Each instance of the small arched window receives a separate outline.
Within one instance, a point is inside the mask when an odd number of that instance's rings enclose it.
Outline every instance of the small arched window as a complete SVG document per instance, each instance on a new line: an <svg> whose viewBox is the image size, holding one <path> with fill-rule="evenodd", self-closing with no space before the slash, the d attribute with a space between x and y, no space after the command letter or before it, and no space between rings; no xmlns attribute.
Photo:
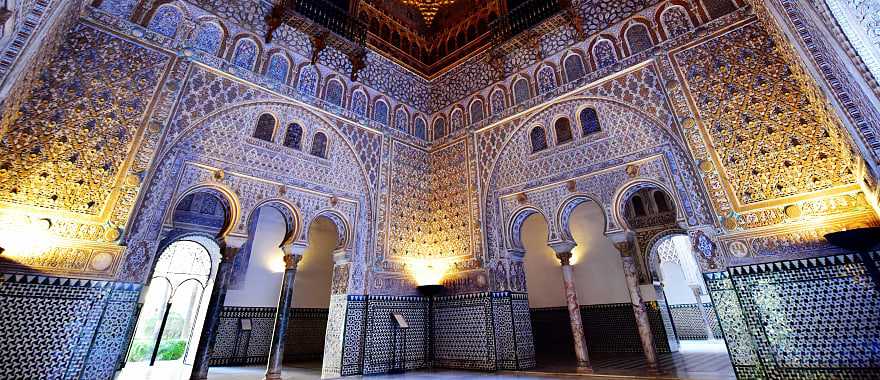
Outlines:
<svg viewBox="0 0 880 380"><path fill-rule="evenodd" d="M258 139L270 142L273 140L274 132L276 124L276 119L271 114L265 113L260 116L258 120L254 131L253 136Z"/></svg>
<svg viewBox="0 0 880 380"><path fill-rule="evenodd" d="M630 50L630 54L635 54L649 49L653 47L653 43L651 39L650 34L645 24L635 23L627 29L626 34L627 42Z"/></svg>
<svg viewBox="0 0 880 380"><path fill-rule="evenodd" d="M662 213L671 211L667 198L663 191L655 191L653 195L655 203L657 207L658 211Z"/></svg>
<svg viewBox="0 0 880 380"><path fill-rule="evenodd" d="M484 119L483 102L481 99L476 99L470 103L470 113L471 123L475 123L480 121Z"/></svg>
<svg viewBox="0 0 880 380"><path fill-rule="evenodd" d="M611 41L606 39L601 39L593 46L593 54L597 68L602 68L614 65L617 61L617 56L613 45Z"/></svg>
<svg viewBox="0 0 880 380"><path fill-rule="evenodd" d="M302 140L302 134L303 132L301 126L296 123L291 123L288 127L286 132L285 137L283 144L284 146L298 150L301 150Z"/></svg>
<svg viewBox="0 0 880 380"><path fill-rule="evenodd" d="M443 138L446 134L446 126L445 119L441 118L438 118L434 123L434 133L433 135L434 139Z"/></svg>
<svg viewBox="0 0 880 380"><path fill-rule="evenodd" d="M415 122L414 131L415 136L421 139L426 140L427 138L426 123L422 118L418 118Z"/></svg>
<svg viewBox="0 0 880 380"><path fill-rule="evenodd" d="M377 100L374 104L373 116L373 120L384 125L388 125L388 105L382 100Z"/></svg>
<svg viewBox="0 0 880 380"><path fill-rule="evenodd" d="M633 196L632 200L633 210L636 216L644 216L646 215L646 211L643 200L640 196L636 195L637 196Z"/></svg>
<svg viewBox="0 0 880 380"><path fill-rule="evenodd" d="M663 11L661 15L661 22L666 33L670 38L682 35L688 32L691 28L691 22L687 13L682 6L673 6Z"/></svg>
<svg viewBox="0 0 880 380"><path fill-rule="evenodd" d="M315 156L323 158L327 158L327 144L328 142L327 137L323 132L318 132L314 135L313 139L310 153Z"/></svg>
<svg viewBox="0 0 880 380"><path fill-rule="evenodd" d="M573 140L573 136L570 122L568 118L563 117L557 120L554 127L556 135L557 144L560 144L571 141Z"/></svg>
<svg viewBox="0 0 880 380"><path fill-rule="evenodd" d="M528 81L524 78L519 78L515 83L513 88L514 90L514 101L517 105L521 104L525 102L529 99L530 95L529 85Z"/></svg>
<svg viewBox="0 0 880 380"><path fill-rule="evenodd" d="M531 151L534 153L541 151L547 148L546 134L543 127L538 126L533 128L530 132Z"/></svg>
<svg viewBox="0 0 880 380"><path fill-rule="evenodd" d="M248 70L252 70L256 61L257 53L257 45L253 40L246 38L238 40L233 56L233 63L237 66Z"/></svg>
<svg viewBox="0 0 880 380"><path fill-rule="evenodd" d="M316 93L318 78L318 74L314 67L310 66L304 66L300 71L297 87L298 93L309 96L314 97Z"/></svg>
<svg viewBox="0 0 880 380"><path fill-rule="evenodd" d="M453 132L460 130L464 126L463 118L463 114L461 109L456 108L452 113L450 117L450 130Z"/></svg>
<svg viewBox="0 0 880 380"><path fill-rule="evenodd" d="M351 100L351 111L357 115L361 117L365 117L367 110L367 100L366 96L363 91L357 90L353 92Z"/></svg>
<svg viewBox="0 0 880 380"><path fill-rule="evenodd" d="M504 91L501 89L497 89L492 92L490 99L491 114L494 116L501 115L506 107L506 103Z"/></svg>
<svg viewBox="0 0 880 380"><path fill-rule="evenodd" d="M405 132L408 132L409 118L407 112L402 108L398 108L395 113L394 121L395 129Z"/></svg>
<svg viewBox="0 0 880 380"><path fill-rule="evenodd" d="M556 88L557 84L555 72L552 66L543 66L538 73L538 88L540 93L544 94L549 92Z"/></svg>
<svg viewBox="0 0 880 380"><path fill-rule="evenodd" d="M599 121L595 108L584 108L580 113L579 117L582 131L582 135L584 136L601 131L601 127Z"/></svg>
<svg viewBox="0 0 880 380"><path fill-rule="evenodd" d="M338 80L332 79L327 82L325 90L324 100L329 103L338 106L342 106L343 93L343 89L342 85Z"/></svg>
<svg viewBox="0 0 880 380"><path fill-rule="evenodd" d="M585 75L585 69L580 55L576 54L570 54L564 61L564 69L567 81L570 82L579 79Z"/></svg>
<svg viewBox="0 0 880 380"><path fill-rule="evenodd" d="M192 43L194 48L214 55L218 54L224 35L223 31L220 26L212 22L208 22L200 25L194 35Z"/></svg>
<svg viewBox="0 0 880 380"><path fill-rule="evenodd" d="M283 54L279 53L274 53L270 58L266 73L267 77L279 82L285 83L288 75L289 67L289 61Z"/></svg>
<svg viewBox="0 0 880 380"><path fill-rule="evenodd" d="M148 25L148 29L170 38L174 38L176 34L181 18L181 12L177 7L169 5L161 5L156 11Z"/></svg>

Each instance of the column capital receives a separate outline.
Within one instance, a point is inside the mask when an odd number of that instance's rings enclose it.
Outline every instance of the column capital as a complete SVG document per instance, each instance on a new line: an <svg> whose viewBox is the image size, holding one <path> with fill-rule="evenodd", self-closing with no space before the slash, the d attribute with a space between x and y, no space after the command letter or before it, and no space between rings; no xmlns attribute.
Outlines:
<svg viewBox="0 0 880 380"><path fill-rule="evenodd" d="M284 255L291 255L302 256L305 250L309 247L303 244L293 243L281 246Z"/></svg>
<svg viewBox="0 0 880 380"><path fill-rule="evenodd" d="M627 257L632 256L635 244L635 239L633 234L629 232L623 232L606 235L611 240L615 247L620 253L622 256Z"/></svg>
<svg viewBox="0 0 880 380"><path fill-rule="evenodd" d="M566 252L570 253L577 245L574 241L566 240L562 240L564 241L549 242L548 245L558 255L559 253Z"/></svg>
<svg viewBox="0 0 880 380"><path fill-rule="evenodd" d="M348 250L344 249L338 249L332 252L332 256L334 265L344 264L350 262L350 256Z"/></svg>
<svg viewBox="0 0 880 380"><path fill-rule="evenodd" d="M233 260L235 256L243 246L248 240L248 237L236 236L225 236L217 243L220 245L221 261L229 261Z"/></svg>
<svg viewBox="0 0 880 380"><path fill-rule="evenodd" d="M509 259L514 262L523 262L524 260L525 253L526 253L524 249L515 248L511 248L507 250Z"/></svg>
<svg viewBox="0 0 880 380"><path fill-rule="evenodd" d="M560 260L561 264L561 265L565 266L570 265L570 260L572 256L572 254L569 250L568 252L556 252L556 257Z"/></svg>
<svg viewBox="0 0 880 380"><path fill-rule="evenodd" d="M282 257L285 263L285 270L295 270L297 267L302 258L302 255L290 254L286 254Z"/></svg>

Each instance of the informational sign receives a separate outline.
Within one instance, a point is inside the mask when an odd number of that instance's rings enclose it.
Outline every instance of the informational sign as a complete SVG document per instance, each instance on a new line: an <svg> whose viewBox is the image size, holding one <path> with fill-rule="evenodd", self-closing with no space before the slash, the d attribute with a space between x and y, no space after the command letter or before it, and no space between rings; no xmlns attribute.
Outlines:
<svg viewBox="0 0 880 380"><path fill-rule="evenodd" d="M409 327L405 317L401 314L397 313L392 313L393 316L399 328L403 329Z"/></svg>

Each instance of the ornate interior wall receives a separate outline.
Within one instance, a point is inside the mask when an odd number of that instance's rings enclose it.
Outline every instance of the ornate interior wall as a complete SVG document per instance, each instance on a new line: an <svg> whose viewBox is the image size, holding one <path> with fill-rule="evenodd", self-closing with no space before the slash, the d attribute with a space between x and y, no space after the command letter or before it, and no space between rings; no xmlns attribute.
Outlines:
<svg viewBox="0 0 880 380"><path fill-rule="evenodd" d="M578 1L584 31L552 19L536 41L520 36L495 50L478 53L434 78L422 78L373 51L354 81L351 60L334 48L318 49L306 33L282 25L271 43L264 42L268 4L254 1L169 1L104 0L93 4L43 2L36 5L52 8L29 35L18 28L25 47L0 61L5 97L0 135L0 224L4 250L0 259L0 316L16 316L1 335L21 341L17 328L38 316L73 310L64 317L86 327L82 336L67 336L54 321L40 322L27 347L42 349L61 341L69 361L30 357L26 366L2 366L4 376L39 372L49 378L80 372L87 378L108 378L122 352L140 289L150 275L163 238L174 232L172 211L182 197L200 188L222 193L231 215L225 236L247 238L249 217L268 200L288 206L287 223L299 226L294 242L306 243L309 224L320 215L331 218L339 233L341 261L334 269L324 355L327 375L382 373L391 367L389 312L402 311L418 327L407 337L409 367L427 366L430 335L437 364L456 368L521 369L534 364L534 351L518 232L523 220L534 212L546 216L551 243L571 238L567 217L580 202L595 201L604 209L608 234L629 230L621 212L629 194L647 185L666 189L676 207L675 226L638 234L642 280L649 280L645 252L658 237L673 231L689 233L704 272L722 272L731 266L828 254L823 233L876 224L876 94L837 41L812 37L833 30L818 10L790 2L670 1ZM414 271L426 262L443 268L449 293L431 322L425 298L416 296ZM255 138L259 118L270 114L275 122L267 139ZM561 117L569 119L573 141L562 141L554 126ZM40 236L43 246L9 244L12 236ZM595 109L599 130L585 128L583 109ZM533 153L532 131L543 127L545 148ZM295 123L303 129L299 148L286 142ZM327 138L325 157L311 153L320 133ZM456 355L464 345L481 353L470 361ZM637 23L649 31L639 39L629 33ZM825 71L823 62L843 62Z"/></svg>

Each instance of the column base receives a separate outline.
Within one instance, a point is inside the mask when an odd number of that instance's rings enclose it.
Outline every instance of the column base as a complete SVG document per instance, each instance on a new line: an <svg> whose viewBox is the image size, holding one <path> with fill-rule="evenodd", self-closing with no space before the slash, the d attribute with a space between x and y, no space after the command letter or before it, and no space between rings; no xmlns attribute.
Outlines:
<svg viewBox="0 0 880 380"><path fill-rule="evenodd" d="M578 373L588 374L592 374L595 372L594 371L590 365L586 364L578 364L576 371Z"/></svg>
<svg viewBox="0 0 880 380"><path fill-rule="evenodd" d="M268 373L264 376L264 380L281 380L282 378L280 373Z"/></svg>
<svg viewBox="0 0 880 380"><path fill-rule="evenodd" d="M648 375L655 376L662 375L663 373L664 372L655 366L649 366L647 369L647 371Z"/></svg>

